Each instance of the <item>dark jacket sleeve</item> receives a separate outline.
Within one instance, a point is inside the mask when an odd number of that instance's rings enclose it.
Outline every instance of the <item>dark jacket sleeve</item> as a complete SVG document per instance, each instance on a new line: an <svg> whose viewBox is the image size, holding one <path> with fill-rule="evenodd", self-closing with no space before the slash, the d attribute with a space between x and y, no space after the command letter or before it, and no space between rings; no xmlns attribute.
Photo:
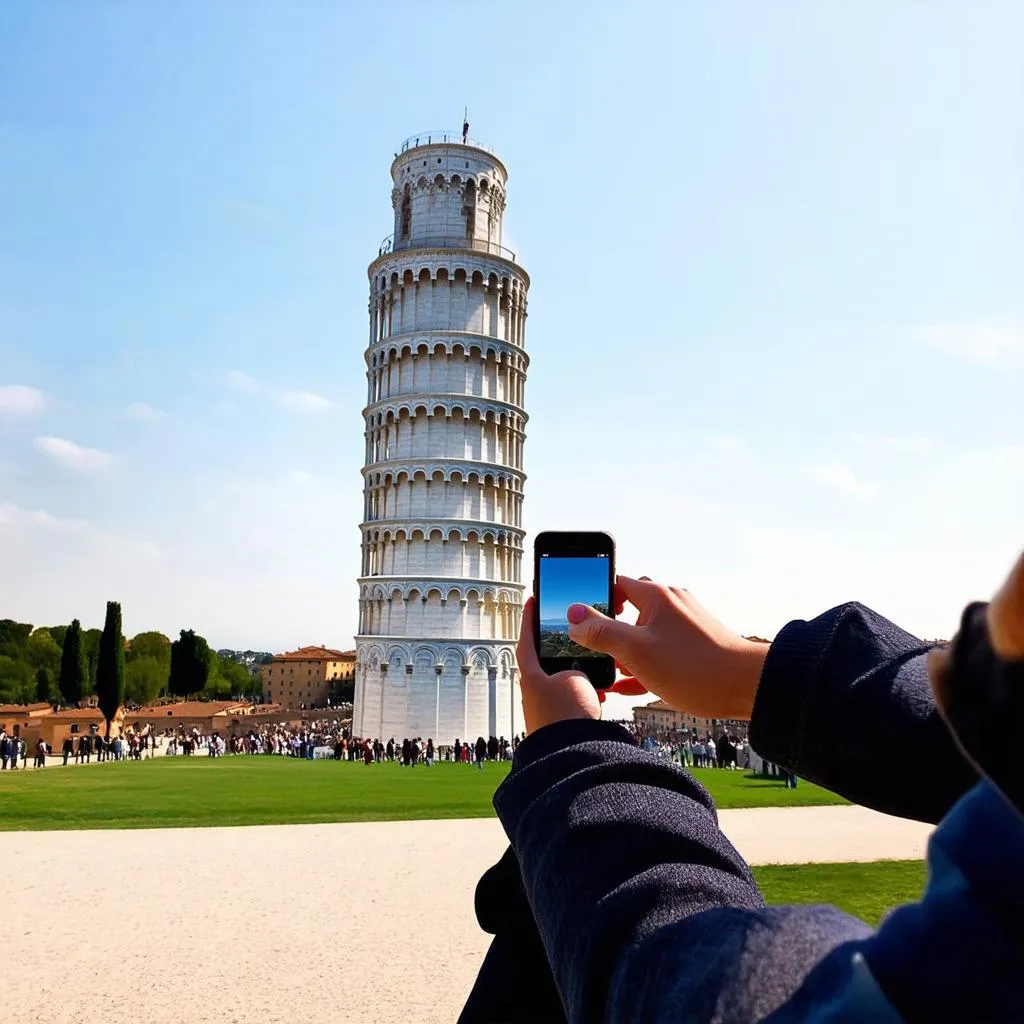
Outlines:
<svg viewBox="0 0 1024 1024"><path fill-rule="evenodd" d="M975 603L965 609L960 628L951 645L948 667L939 677L940 696L944 714L960 746L969 760L998 787L1020 812L1024 814L1024 781L1019 744L1011 740L1024 716L1024 660L1002 660L995 654L989 638L986 618L987 604Z"/></svg>
<svg viewBox="0 0 1024 1024"><path fill-rule="evenodd" d="M719 830L712 800L692 776L655 755L639 750L624 728L590 720L562 722L532 733L517 749L513 770L495 795L495 805L521 868L524 888L569 1022L602 1021L757 1020L789 999L814 965L840 943L866 937L867 926L831 908L766 908L744 861Z"/></svg>
<svg viewBox="0 0 1024 1024"><path fill-rule="evenodd" d="M962 754L935 705L925 664L932 645L916 638L861 604L851 603L834 608L812 620L790 622L773 641L762 672L750 728L750 744L763 757L860 804L894 815L935 823L978 781L977 773Z"/></svg>

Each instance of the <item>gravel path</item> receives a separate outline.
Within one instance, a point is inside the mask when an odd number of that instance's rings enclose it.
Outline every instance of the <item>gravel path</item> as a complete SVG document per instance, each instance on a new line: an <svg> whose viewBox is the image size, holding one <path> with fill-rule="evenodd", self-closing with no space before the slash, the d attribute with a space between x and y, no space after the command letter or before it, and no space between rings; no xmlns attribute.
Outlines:
<svg viewBox="0 0 1024 1024"><path fill-rule="evenodd" d="M0 970L4 1024L102 1024L136 1019L151 1024L230 1022L234 1024L330 1024L373 1021L380 1024L454 1021L489 939L479 931L472 913L472 892L481 870L495 861L506 845L496 820L477 820L201 829L0 833L0 918ZM752 864L921 858L930 828L853 806L722 811L723 828Z"/></svg>

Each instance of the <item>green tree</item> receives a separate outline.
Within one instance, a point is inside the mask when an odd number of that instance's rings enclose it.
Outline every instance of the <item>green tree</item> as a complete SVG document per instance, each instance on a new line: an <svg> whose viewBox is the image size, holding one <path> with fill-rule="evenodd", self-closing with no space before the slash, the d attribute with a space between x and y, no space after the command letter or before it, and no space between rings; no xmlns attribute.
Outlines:
<svg viewBox="0 0 1024 1024"><path fill-rule="evenodd" d="M211 697L225 699L247 694L251 692L252 676L248 669L243 665L231 659L225 658L218 658L218 669L216 677L212 676L207 685L206 691Z"/></svg>
<svg viewBox="0 0 1024 1024"><path fill-rule="evenodd" d="M68 627L67 625L59 625L55 626L45 627L54 641L59 647L63 648L64 640Z"/></svg>
<svg viewBox="0 0 1024 1024"><path fill-rule="evenodd" d="M34 698L35 681L31 666L24 660L0 653L0 702L5 703L21 704L30 703Z"/></svg>
<svg viewBox="0 0 1024 1024"><path fill-rule="evenodd" d="M83 636L79 619L74 619L65 634L60 666L59 683L59 690L65 702L72 707L79 705L85 695L88 682L88 668L83 643Z"/></svg>
<svg viewBox="0 0 1024 1024"><path fill-rule="evenodd" d="M108 602L105 623L100 642L97 666L96 689L99 708L103 714L106 722L106 735L109 739L111 722L118 710L124 704L125 682L124 640L121 630L121 608L119 602Z"/></svg>
<svg viewBox="0 0 1024 1024"><path fill-rule="evenodd" d="M23 649L33 629L31 624L20 623L10 619L0 619L0 648L9 645L19 651ZM0 649L0 653L9 656L13 656L13 652Z"/></svg>
<svg viewBox="0 0 1024 1024"><path fill-rule="evenodd" d="M96 693L97 671L98 667L100 643L102 636L102 631L98 629L90 629L82 631L82 645L86 660L87 668L86 694L92 694Z"/></svg>
<svg viewBox="0 0 1024 1024"><path fill-rule="evenodd" d="M148 704L155 700L166 687L168 680L168 667L153 657L138 657L126 662L126 678L125 693L126 699L141 704Z"/></svg>
<svg viewBox="0 0 1024 1024"><path fill-rule="evenodd" d="M35 677L36 686L35 697L38 702L53 704L57 704L53 675L49 669L45 667L41 667L36 670Z"/></svg>
<svg viewBox="0 0 1024 1024"><path fill-rule="evenodd" d="M171 656L171 640L165 635L156 631L141 632L133 637L129 643L126 655L126 660L129 664L136 660L143 659L153 659L165 667L165 669L169 669Z"/></svg>
<svg viewBox="0 0 1024 1024"><path fill-rule="evenodd" d="M54 675L59 671L61 656L61 648L53 639L46 628L37 628L31 635L25 645L25 657L33 669L46 668Z"/></svg>
<svg viewBox="0 0 1024 1024"><path fill-rule="evenodd" d="M182 697L188 697L202 692L206 687L210 676L213 654L205 639L191 630L182 630L178 639L172 643L168 688L170 693Z"/></svg>

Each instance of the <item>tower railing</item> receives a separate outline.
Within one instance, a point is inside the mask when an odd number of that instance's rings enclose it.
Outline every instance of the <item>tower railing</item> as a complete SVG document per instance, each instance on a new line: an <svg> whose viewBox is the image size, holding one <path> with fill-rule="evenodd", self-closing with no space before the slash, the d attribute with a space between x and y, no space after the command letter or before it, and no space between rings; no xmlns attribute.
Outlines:
<svg viewBox="0 0 1024 1024"><path fill-rule="evenodd" d="M421 132L404 140L401 145L399 152L400 154L422 146L438 144L464 144L498 156L497 152L483 140L468 136L464 141L462 131L442 130L438 129Z"/></svg>
<svg viewBox="0 0 1024 1024"><path fill-rule="evenodd" d="M498 256L516 263L516 252L486 239L474 239L456 235L448 236L432 236L424 238L409 238L396 240L392 233L384 239L379 247L378 258L393 252L419 248L445 248L466 249Z"/></svg>

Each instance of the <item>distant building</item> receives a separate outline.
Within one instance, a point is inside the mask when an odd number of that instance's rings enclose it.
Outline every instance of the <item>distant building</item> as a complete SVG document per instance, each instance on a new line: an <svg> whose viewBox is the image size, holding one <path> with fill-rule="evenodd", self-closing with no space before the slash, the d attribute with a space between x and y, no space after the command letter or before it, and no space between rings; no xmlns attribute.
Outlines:
<svg viewBox="0 0 1024 1024"><path fill-rule="evenodd" d="M65 739L70 738L77 743L79 737L85 735L106 734L106 721L97 707L73 708L57 711L50 705L37 703L30 705L0 705L0 731L25 740L30 751L34 752L35 744L42 738L54 752L59 752ZM123 711L119 709L111 723L110 734L113 738L122 732Z"/></svg>
<svg viewBox="0 0 1024 1024"><path fill-rule="evenodd" d="M12 704L0 704L0 733L4 733L9 736L23 737L30 728L38 729L38 721L53 713L53 708L47 703L38 702L26 705Z"/></svg>
<svg viewBox="0 0 1024 1024"><path fill-rule="evenodd" d="M325 705L341 683L354 679L356 656L355 650L343 651L317 646L307 646L291 652L275 655L271 662L261 667L262 693L266 701L279 704L286 708L304 705Z"/></svg>
<svg viewBox="0 0 1024 1024"><path fill-rule="evenodd" d="M239 721L252 715L260 706L246 701L183 701L145 707L128 713L124 717L124 727L141 733L147 726L159 735L168 730L189 733L194 729L202 735L210 735L217 731L222 735L229 734Z"/></svg>
<svg viewBox="0 0 1024 1024"><path fill-rule="evenodd" d="M703 739L709 732L715 739L723 732L745 739L749 729L749 722L740 720L714 719L700 717L676 710L661 699L647 705L635 707L633 711L635 725L645 733L668 733L695 732Z"/></svg>
<svg viewBox="0 0 1024 1024"><path fill-rule="evenodd" d="M274 657L271 653L250 650L219 649L216 654L223 660L230 660L240 664L249 669L254 675L258 675L260 666L270 661Z"/></svg>

